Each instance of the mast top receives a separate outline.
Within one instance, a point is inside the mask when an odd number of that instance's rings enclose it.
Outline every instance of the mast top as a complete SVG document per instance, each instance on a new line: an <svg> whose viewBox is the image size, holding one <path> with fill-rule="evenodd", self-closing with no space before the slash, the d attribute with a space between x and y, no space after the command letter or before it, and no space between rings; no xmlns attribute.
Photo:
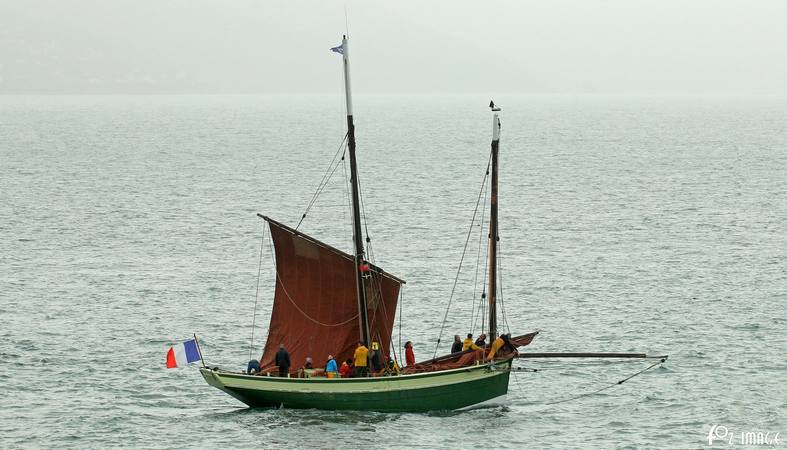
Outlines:
<svg viewBox="0 0 787 450"><path fill-rule="evenodd" d="M353 115L352 97L350 75L349 48L349 40L346 35L343 35L342 40L342 45L337 48L341 48L341 53L343 56L344 76L345 86L346 110L348 117Z"/></svg>
<svg viewBox="0 0 787 450"><path fill-rule="evenodd" d="M497 289L497 263L498 219L498 160L500 133L499 107L495 106L494 102L491 100L489 106L493 113L493 129L491 147L491 185L490 208L489 235L489 263L488 286L489 334L491 340L497 338L497 319L496 315Z"/></svg>
<svg viewBox="0 0 787 450"><path fill-rule="evenodd" d="M492 141L499 141L500 137L501 124L499 118L498 112L500 112L502 108L495 106L493 102L490 102L490 107L494 114L493 117L493 134Z"/></svg>

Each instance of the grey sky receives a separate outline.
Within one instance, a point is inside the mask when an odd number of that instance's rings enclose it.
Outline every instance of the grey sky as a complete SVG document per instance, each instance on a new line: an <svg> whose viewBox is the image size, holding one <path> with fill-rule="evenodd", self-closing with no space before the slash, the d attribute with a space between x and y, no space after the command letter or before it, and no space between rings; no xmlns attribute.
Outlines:
<svg viewBox="0 0 787 450"><path fill-rule="evenodd" d="M593 1L589 0L489 1L218 1L0 0L0 93L201 93L336 92L340 87L340 57L327 49L338 44L345 27L344 6L349 10L354 87L357 92L509 92L714 93L787 93L787 1Z"/></svg>

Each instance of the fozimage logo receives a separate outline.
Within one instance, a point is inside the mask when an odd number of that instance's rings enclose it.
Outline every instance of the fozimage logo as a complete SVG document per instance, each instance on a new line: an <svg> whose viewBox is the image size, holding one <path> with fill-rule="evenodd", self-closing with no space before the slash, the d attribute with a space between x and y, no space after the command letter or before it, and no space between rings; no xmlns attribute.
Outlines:
<svg viewBox="0 0 787 450"><path fill-rule="evenodd" d="M726 426L713 424L707 434L708 445L712 445L717 442L722 442L731 445L737 444L750 446L755 445L765 445L772 446L780 444L779 436L780 432L775 433L759 431L736 431L728 429Z"/></svg>

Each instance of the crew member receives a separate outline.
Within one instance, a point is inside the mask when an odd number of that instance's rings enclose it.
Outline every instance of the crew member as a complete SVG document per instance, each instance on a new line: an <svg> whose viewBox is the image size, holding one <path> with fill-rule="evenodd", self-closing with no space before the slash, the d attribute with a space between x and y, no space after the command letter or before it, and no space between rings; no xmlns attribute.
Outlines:
<svg viewBox="0 0 787 450"><path fill-rule="evenodd" d="M372 342L370 358L372 373L377 374L382 371L383 367L383 363L382 356L379 346L378 342Z"/></svg>
<svg viewBox="0 0 787 450"><path fill-rule="evenodd" d="M510 334L504 334L495 339L491 346L491 349L487 358L487 359L492 360L497 352L501 350L509 350L517 354L517 349L510 341Z"/></svg>
<svg viewBox="0 0 787 450"><path fill-rule="evenodd" d="M348 358L342 365L339 370L342 379L343 378L349 378L351 377L353 372L352 359Z"/></svg>
<svg viewBox="0 0 787 450"><path fill-rule="evenodd" d="M476 350L480 350L480 349L475 343L473 340L473 336L472 333L468 333L466 338L463 343L462 351L465 351L469 349Z"/></svg>
<svg viewBox="0 0 787 450"><path fill-rule="evenodd" d="M326 365L325 371L328 378L338 378L338 371L337 364L335 360L332 355L329 355Z"/></svg>
<svg viewBox="0 0 787 450"><path fill-rule="evenodd" d="M369 351L364 342L358 342L357 347L354 354L355 377L362 377L367 376L368 372L368 353Z"/></svg>
<svg viewBox="0 0 787 450"><path fill-rule="evenodd" d="M275 356L275 363L279 368L279 377L287 377L289 373L290 363L290 356L285 347L284 344L280 344L279 349Z"/></svg>
<svg viewBox="0 0 787 450"><path fill-rule="evenodd" d="M413 345L411 341L407 341L405 345L405 350L406 364L407 366L411 366L415 365L415 358L413 349Z"/></svg>
<svg viewBox="0 0 787 450"><path fill-rule="evenodd" d="M451 350L451 354L459 352L463 351L462 350L463 344L461 339L459 335L455 335L453 344Z"/></svg>

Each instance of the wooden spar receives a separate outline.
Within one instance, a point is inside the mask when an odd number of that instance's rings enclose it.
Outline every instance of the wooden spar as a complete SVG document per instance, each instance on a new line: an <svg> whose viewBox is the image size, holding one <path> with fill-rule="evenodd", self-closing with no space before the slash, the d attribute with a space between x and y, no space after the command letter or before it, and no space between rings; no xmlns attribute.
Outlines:
<svg viewBox="0 0 787 450"><path fill-rule="evenodd" d="M200 358L203 367L206 367L203 356L202 357L201 349L199 345L199 342L195 333L193 334L195 342Z"/></svg>
<svg viewBox="0 0 787 450"><path fill-rule="evenodd" d="M489 235L489 261L488 265L489 269L488 290L489 320L489 333L490 342L495 340L497 336L496 311L497 259L498 227L498 157L500 133L500 123L498 115L499 107L495 107L494 103L490 101L490 107L494 113L493 116L493 135L491 145L491 187L490 210Z"/></svg>
<svg viewBox="0 0 787 450"><path fill-rule="evenodd" d="M516 357L521 359L550 358L633 358L656 359L667 359L669 355L650 355L643 353L628 353L584 352L551 352L542 353L528 352L526 353L521 353Z"/></svg>
<svg viewBox="0 0 787 450"><path fill-rule="evenodd" d="M257 213L257 216L270 223L312 243L315 245L322 247L347 259L354 260L354 256L347 253L306 234L286 225L263 214ZM371 272L380 274L401 284L406 284L406 281L385 271L378 266L367 262Z"/></svg>
<svg viewBox="0 0 787 450"><path fill-rule="evenodd" d="M359 317L359 339L369 345L369 331L366 295L364 283L364 253L363 238L361 229L360 200L356 154L356 145L354 129L349 58L348 36L344 35L342 41L342 49L344 72L348 136L348 145L350 161L353 219L353 229L356 283Z"/></svg>

